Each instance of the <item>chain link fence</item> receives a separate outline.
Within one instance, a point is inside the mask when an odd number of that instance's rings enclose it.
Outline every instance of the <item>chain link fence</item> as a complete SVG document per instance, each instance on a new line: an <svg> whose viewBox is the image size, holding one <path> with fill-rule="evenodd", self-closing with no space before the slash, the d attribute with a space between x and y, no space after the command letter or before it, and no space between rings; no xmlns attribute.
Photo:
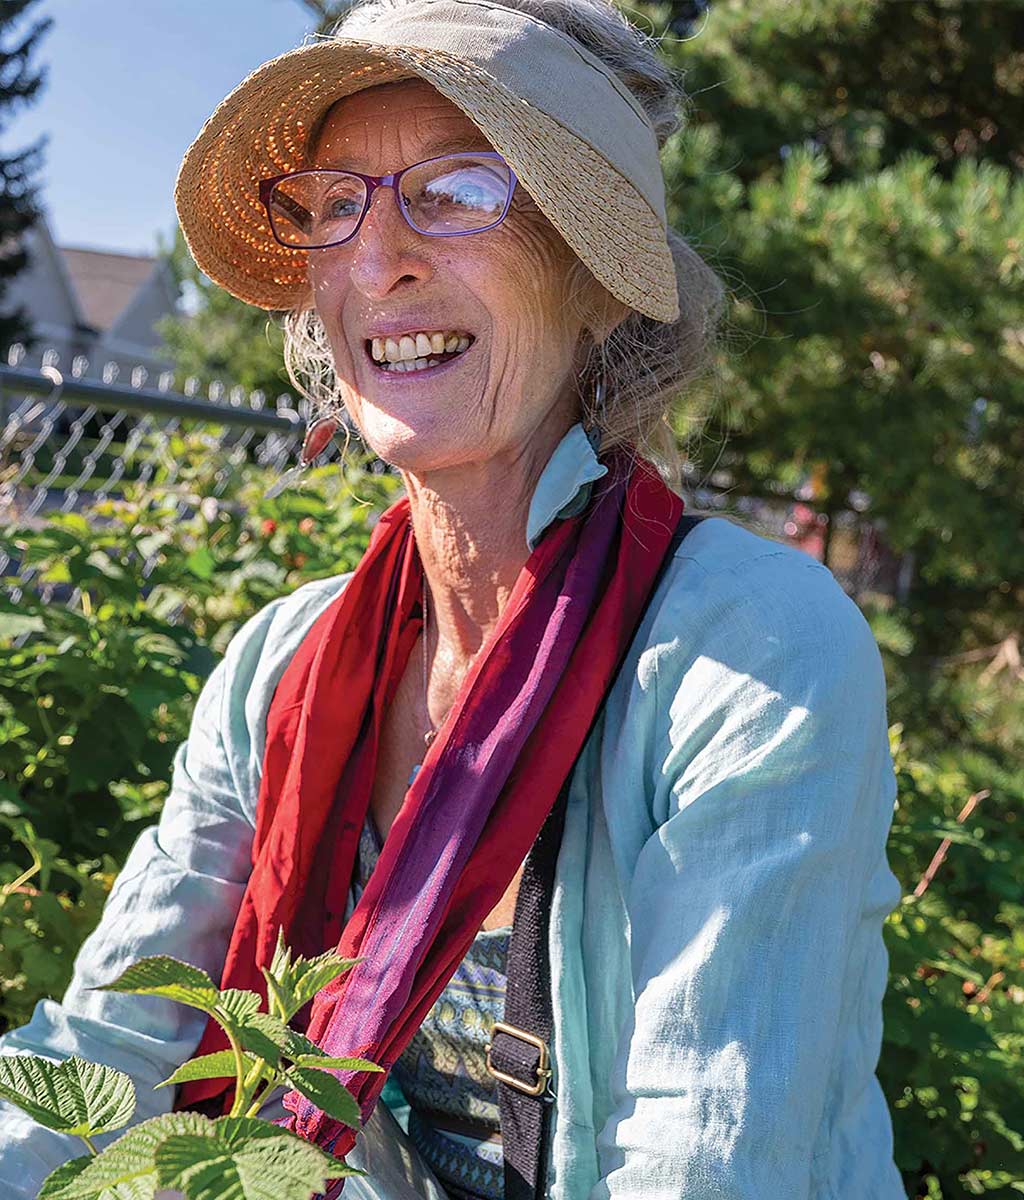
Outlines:
<svg viewBox="0 0 1024 1200"><path fill-rule="evenodd" d="M187 443L218 464L206 496L219 497L243 463L251 462L277 472L297 457L305 426L305 404L283 393L270 405L263 393L214 385L201 397L197 380L187 379L182 394L172 391L173 373L163 371L152 384L144 367L135 367L126 383L118 383L116 364L108 363L101 379L85 378L89 363L77 356L66 374L60 370L55 352L45 352L39 369L22 369L23 350L17 343L9 349L7 365L0 366L0 526L42 527L50 514L84 511L98 502L121 497L126 483L147 485L159 474L160 487L177 495L176 519L190 516L204 499L188 485L189 462L172 452L182 433L190 435ZM30 586L44 603L61 599L77 604L79 595L55 596L55 584L36 583L34 566L20 566L0 547L0 570L8 596L16 602ZM320 461L338 456L339 447L333 443ZM143 564L143 577L150 575L157 554Z"/></svg>
<svg viewBox="0 0 1024 1200"><path fill-rule="evenodd" d="M204 499L188 484L188 463L171 452L177 436L188 432L190 444L219 465L205 494L217 499L245 462L267 467L269 479L297 461L307 418L307 402L282 393L271 401L261 392L214 383L201 395L198 379L187 379L181 392L173 392L174 374L168 370L151 379L145 367L136 366L122 382L117 364L107 362L99 378L86 378L90 363L78 355L64 372L55 351L44 351L39 367L23 367L24 349L15 343L0 370L0 525L41 526L52 512L72 513L117 496L128 481L146 484L158 473L162 488L179 490L177 516L188 517ZM720 511L759 533L821 556L823 514L815 512L811 491L754 498L736 496L727 470L715 471L704 481L695 468L688 477L692 507L705 512ZM839 582L856 600L871 595L903 598L909 588L913 560L891 553L875 525L865 516L866 498L857 498L853 507L832 517L828 564ZM80 600L74 591L60 597L52 584L35 580L35 567L16 564L0 546L0 575L8 595L15 601L31 587L43 602ZM344 450L336 438L317 462L323 464L339 460ZM156 555L142 567L145 578L156 562Z"/></svg>

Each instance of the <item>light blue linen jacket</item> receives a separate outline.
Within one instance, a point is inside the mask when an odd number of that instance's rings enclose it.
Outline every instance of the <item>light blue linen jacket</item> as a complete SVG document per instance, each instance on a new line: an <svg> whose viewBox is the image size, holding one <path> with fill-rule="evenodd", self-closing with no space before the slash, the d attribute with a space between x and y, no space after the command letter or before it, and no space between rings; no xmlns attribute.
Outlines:
<svg viewBox="0 0 1024 1200"><path fill-rule="evenodd" d="M885 680L870 626L827 569L807 554L712 516L694 528L670 563L573 775L550 926L554 1005L555 1102L549 1178L550 1200L906 1200L892 1154L892 1123L876 1074L888 962L880 927L901 896L885 850L897 789L887 739ZM118 878L98 927L82 947L64 1002L40 1001L27 1025L0 1038L0 1052L83 1057L128 1071L139 1090L137 1121L169 1110L172 1089L149 1090L194 1052L206 1018L184 1005L89 991L141 956L164 952L198 964L217 978L247 878L268 707L277 682L305 632L348 577L312 581L267 605L238 631L198 697L189 737L176 751L171 792L158 824L141 834ZM527 533L531 547L555 518L577 512L604 470L578 424L558 444L532 496ZM84 1148L5 1107L0 1124L0 1178L6 1200L33 1199L46 1173Z"/></svg>

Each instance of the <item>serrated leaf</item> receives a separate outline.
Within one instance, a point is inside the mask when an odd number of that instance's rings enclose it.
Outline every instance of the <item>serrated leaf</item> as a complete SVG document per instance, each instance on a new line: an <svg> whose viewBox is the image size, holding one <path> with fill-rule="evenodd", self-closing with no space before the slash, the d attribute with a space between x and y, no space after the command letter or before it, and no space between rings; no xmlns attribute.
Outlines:
<svg viewBox="0 0 1024 1200"><path fill-rule="evenodd" d="M328 1180L353 1172L315 1146L291 1133L265 1122L250 1118L219 1118L212 1136L180 1135L168 1138L156 1149L155 1162L160 1186L184 1191L191 1200L309 1200L310 1193L322 1191Z"/></svg>
<svg viewBox="0 0 1024 1200"><path fill-rule="evenodd" d="M343 973L350 970L360 959L344 959L332 951L308 961L298 960L293 968L293 981L292 992L297 1011L317 994L324 987Z"/></svg>
<svg viewBox="0 0 1024 1200"><path fill-rule="evenodd" d="M325 1057L324 1051L303 1034L282 1023L279 1019L266 1014L260 1014L252 1019L252 1024L274 1042L278 1055L294 1061L301 1057Z"/></svg>
<svg viewBox="0 0 1024 1200"><path fill-rule="evenodd" d="M155 1173L147 1178L119 1184L112 1187L104 1187L94 1191L90 1191L87 1196L77 1197L77 1200L155 1200L157 1187ZM65 1193L48 1193L48 1200L59 1200Z"/></svg>
<svg viewBox="0 0 1024 1200"><path fill-rule="evenodd" d="M37 1200L48 1200L64 1187L75 1179L93 1160L93 1155L87 1155L71 1160L61 1165L48 1175L43 1184Z"/></svg>
<svg viewBox="0 0 1024 1200"><path fill-rule="evenodd" d="M153 956L140 960L128 967L118 979L94 989L108 991L147 995L155 995L183 1003L212 1015L222 995L205 971L169 956Z"/></svg>
<svg viewBox="0 0 1024 1200"><path fill-rule="evenodd" d="M321 1057L325 1054L318 1046L303 1034L289 1027L287 1039L282 1053L289 1059L293 1061L300 1057L307 1056Z"/></svg>
<svg viewBox="0 0 1024 1200"><path fill-rule="evenodd" d="M214 1122L201 1114L190 1112L175 1112L153 1118L134 1127L92 1159L76 1177L58 1191L49 1196L46 1200L95 1200L98 1195L111 1200L136 1200L132 1191L117 1190L135 1188L138 1196L150 1200L158 1185L154 1157L157 1147L168 1137L182 1135L212 1135Z"/></svg>
<svg viewBox="0 0 1024 1200"><path fill-rule="evenodd" d="M287 994L283 991L275 978L266 967L261 967L261 971L265 979L267 985L268 1001L272 1001L282 1015L287 1015L289 999Z"/></svg>
<svg viewBox="0 0 1024 1200"><path fill-rule="evenodd" d="M383 1067L364 1059L351 1057L332 1057L325 1055L302 1054L294 1059L295 1065L299 1067L310 1067L323 1070L331 1070L338 1069L358 1071L383 1072Z"/></svg>
<svg viewBox="0 0 1024 1200"><path fill-rule="evenodd" d="M258 993L242 989L230 988L219 993L217 1008L221 1013L237 1023L242 1023L260 1011L262 1000Z"/></svg>
<svg viewBox="0 0 1024 1200"><path fill-rule="evenodd" d="M291 950L285 945L283 931L279 927L277 943L269 971L263 967L263 974L268 977L268 989L272 991L286 1021L290 1019L328 983L360 961L359 959L344 959L334 951L328 951L312 959L306 959L300 956L293 961Z"/></svg>
<svg viewBox="0 0 1024 1200"><path fill-rule="evenodd" d="M360 1128L361 1116L358 1104L350 1091L334 1076L324 1071L295 1065L286 1072L286 1080L292 1087L329 1116L342 1123L356 1129Z"/></svg>
<svg viewBox="0 0 1024 1200"><path fill-rule="evenodd" d="M289 1031L278 1018L258 1010L261 999L256 993L231 991L221 994L228 999L217 1006L215 1014L218 1020L232 1031L242 1048L258 1056L272 1066L276 1066L280 1060L281 1048L286 1042Z"/></svg>
<svg viewBox="0 0 1024 1200"><path fill-rule="evenodd" d="M161 1087L195 1080L217 1078L228 1078L233 1081L236 1077L236 1063L234 1053L229 1049L208 1054L186 1061L169 1078L154 1086ZM247 1070L257 1061L253 1055L242 1054Z"/></svg>
<svg viewBox="0 0 1024 1200"><path fill-rule="evenodd" d="M254 1023L249 1023L234 1030L238 1040L243 1049L258 1057L275 1069L280 1062L281 1048Z"/></svg>
<svg viewBox="0 0 1024 1200"><path fill-rule="evenodd" d="M116 980L100 989L159 996L197 1008L214 1017L237 1038L243 1047L276 1065L280 1055L277 1048L253 1021L259 1017L262 1000L258 993L238 988L217 989L205 971L168 956L155 956L141 960L130 967ZM228 1074L234 1076L234 1068Z"/></svg>
<svg viewBox="0 0 1024 1200"><path fill-rule="evenodd" d="M136 1099L134 1085L128 1076L112 1068L88 1062L74 1055L59 1064L33 1055L0 1056L0 1095L24 1110L38 1123L56 1131L77 1136L90 1136L119 1129L129 1121L135 1109Z"/></svg>
<svg viewBox="0 0 1024 1200"><path fill-rule="evenodd" d="M283 927L279 926L277 942L269 971L276 981L284 978L291 967L291 950L285 943Z"/></svg>

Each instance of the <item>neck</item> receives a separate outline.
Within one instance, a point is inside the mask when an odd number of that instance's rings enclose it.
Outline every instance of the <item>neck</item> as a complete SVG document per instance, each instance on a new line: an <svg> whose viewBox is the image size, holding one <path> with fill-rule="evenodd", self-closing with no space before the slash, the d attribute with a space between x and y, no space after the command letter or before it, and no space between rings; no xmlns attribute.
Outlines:
<svg viewBox="0 0 1024 1200"><path fill-rule="evenodd" d="M417 545L423 565L429 597L430 642L436 646L435 663L444 667L444 675L460 677L497 622L529 553L525 540L529 507L538 480L553 451L572 423L563 419L561 423L543 427L512 453L419 475L403 471Z"/></svg>

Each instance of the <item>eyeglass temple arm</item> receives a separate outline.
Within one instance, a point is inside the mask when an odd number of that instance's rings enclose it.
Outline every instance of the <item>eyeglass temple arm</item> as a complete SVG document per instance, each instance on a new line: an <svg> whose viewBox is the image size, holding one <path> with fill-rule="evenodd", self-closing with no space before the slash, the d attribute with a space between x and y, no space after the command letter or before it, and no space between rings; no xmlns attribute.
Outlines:
<svg viewBox="0 0 1024 1200"><path fill-rule="evenodd" d="M312 226L312 214L301 204L280 190L274 190L271 194L272 206L290 218L299 228L308 233Z"/></svg>

